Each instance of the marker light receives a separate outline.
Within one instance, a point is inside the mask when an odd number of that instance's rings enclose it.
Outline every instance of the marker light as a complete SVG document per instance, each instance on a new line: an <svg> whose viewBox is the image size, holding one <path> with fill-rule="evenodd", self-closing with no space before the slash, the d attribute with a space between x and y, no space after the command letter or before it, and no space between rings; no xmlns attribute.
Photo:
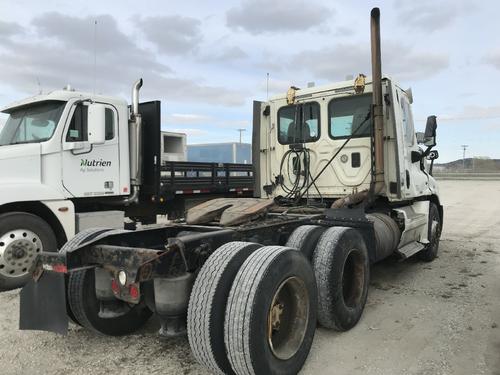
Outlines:
<svg viewBox="0 0 500 375"><path fill-rule="evenodd" d="M118 274L118 279L119 283L123 286L125 286L127 281L127 275L125 271L124 270L120 270Z"/></svg>

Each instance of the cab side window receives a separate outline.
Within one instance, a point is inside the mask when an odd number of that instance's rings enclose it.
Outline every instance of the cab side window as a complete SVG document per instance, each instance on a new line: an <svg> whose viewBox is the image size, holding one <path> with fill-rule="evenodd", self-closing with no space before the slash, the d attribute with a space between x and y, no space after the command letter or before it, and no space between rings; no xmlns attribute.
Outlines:
<svg viewBox="0 0 500 375"><path fill-rule="evenodd" d="M67 134L66 139L67 142L80 142L88 140L87 123L88 111L88 107L82 104L78 104L75 109L70 124Z"/></svg>
<svg viewBox="0 0 500 375"><path fill-rule="evenodd" d="M415 132L414 127L413 120L410 107L407 101L402 98L401 103L402 114L403 124L403 131L405 142L408 146L413 146L415 137Z"/></svg>
<svg viewBox="0 0 500 375"><path fill-rule="evenodd" d="M66 139L67 142L80 142L88 140L87 123L88 125L88 107L82 104L78 104L75 109L70 124L67 134ZM112 140L115 135L115 114L111 108L105 108L105 140Z"/></svg>
<svg viewBox="0 0 500 375"><path fill-rule="evenodd" d="M110 108L106 108L105 111L105 140L110 140L114 138L115 126L115 116L113 110Z"/></svg>

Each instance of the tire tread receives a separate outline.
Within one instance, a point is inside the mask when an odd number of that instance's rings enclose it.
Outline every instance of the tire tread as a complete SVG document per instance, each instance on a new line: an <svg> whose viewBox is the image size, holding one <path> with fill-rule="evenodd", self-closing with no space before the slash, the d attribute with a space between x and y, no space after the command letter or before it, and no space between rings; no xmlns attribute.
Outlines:
<svg viewBox="0 0 500 375"><path fill-rule="evenodd" d="M224 371L217 362L214 350L212 346L210 327L211 327L211 320L215 318L225 318L213 316L213 303L214 297L218 289L225 270L236 255L240 252L251 247L259 246L249 242L239 242L235 241L226 244L218 248L206 261L197 277L192 290L189 302L187 325L188 338L192 352L196 360L208 368L215 373L224 374Z"/></svg>

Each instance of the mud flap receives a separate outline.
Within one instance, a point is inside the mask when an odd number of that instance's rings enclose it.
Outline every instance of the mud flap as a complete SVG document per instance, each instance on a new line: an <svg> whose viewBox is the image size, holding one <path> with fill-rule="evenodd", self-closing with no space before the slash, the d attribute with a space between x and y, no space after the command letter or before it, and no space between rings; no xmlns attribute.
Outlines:
<svg viewBox="0 0 500 375"><path fill-rule="evenodd" d="M66 335L68 330L68 318L66 308L65 275L61 273L49 272L44 272L36 282L32 279L22 288L20 295L20 318L19 329L24 330L42 330Z"/></svg>

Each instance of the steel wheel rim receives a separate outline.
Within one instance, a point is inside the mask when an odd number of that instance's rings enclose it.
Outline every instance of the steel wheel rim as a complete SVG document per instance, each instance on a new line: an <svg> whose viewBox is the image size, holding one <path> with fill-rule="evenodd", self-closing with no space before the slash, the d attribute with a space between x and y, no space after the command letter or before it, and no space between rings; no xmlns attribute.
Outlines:
<svg viewBox="0 0 500 375"><path fill-rule="evenodd" d="M294 356L300 348L304 339L307 330L309 313L309 295L305 284L303 280L295 276L286 279L279 286L274 294L268 313L268 320L267 333L269 346L273 355L282 360L287 360Z"/></svg>
<svg viewBox="0 0 500 375"><path fill-rule="evenodd" d="M363 294L364 284L365 280L364 263L362 253L354 249L347 256L344 263L342 275L342 294L345 305L350 308L354 308L359 305Z"/></svg>
<svg viewBox="0 0 500 375"><path fill-rule="evenodd" d="M5 232L0 238L0 275L2 275L10 278L26 276L37 254L43 250L43 245L39 236L31 230L23 229L16 229Z"/></svg>

